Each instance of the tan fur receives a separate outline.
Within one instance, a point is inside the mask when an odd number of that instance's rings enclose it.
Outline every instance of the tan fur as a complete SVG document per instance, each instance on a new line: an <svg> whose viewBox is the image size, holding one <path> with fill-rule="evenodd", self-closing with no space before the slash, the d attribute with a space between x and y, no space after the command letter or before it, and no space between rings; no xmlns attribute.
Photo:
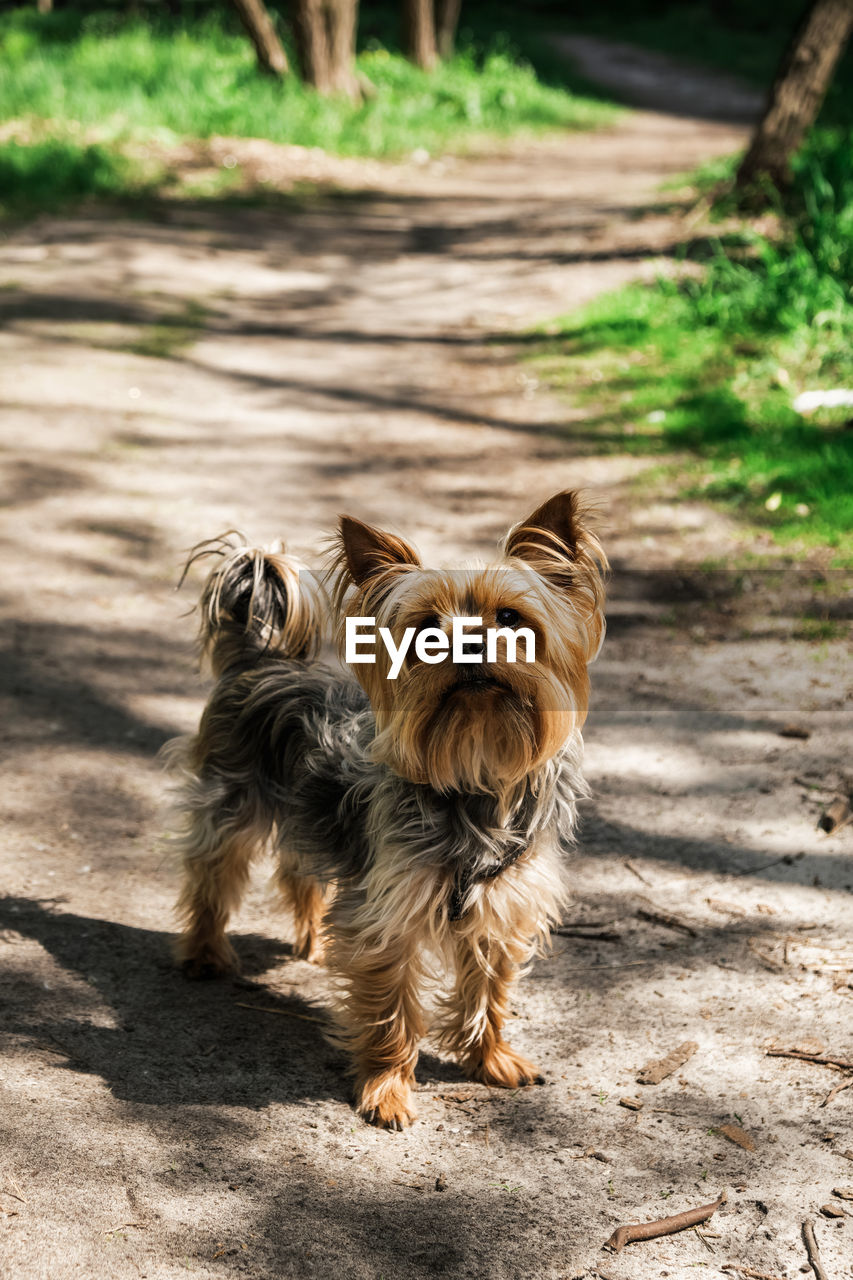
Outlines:
<svg viewBox="0 0 853 1280"><path fill-rule="evenodd" d="M341 977L344 992L338 1015L338 1030L334 1039L351 1053L356 1077L356 1103L358 1111L372 1122L399 1129L411 1123L417 1114L410 1095L419 1042L425 1030L420 1000L420 987L423 975L418 935L389 939L358 932L358 912L344 899L333 908L331 923L332 940L330 964Z"/></svg>
<svg viewBox="0 0 853 1280"><path fill-rule="evenodd" d="M275 880L285 906L292 912L296 933L295 956L319 965L323 962L325 947L324 920L332 890L323 887L316 877L296 874L279 866Z"/></svg>
<svg viewBox="0 0 853 1280"><path fill-rule="evenodd" d="M345 517L329 576L342 656L346 617L375 617L389 628L398 644L407 629L434 615L441 625L446 618L470 615L473 599L486 627L494 625L499 607L515 607L536 637L536 662L507 662L505 646L489 669L501 686L480 696L477 709L451 692L456 673L451 662L429 665L408 660L396 681L389 680L390 658L380 647L374 664L359 665L354 672L370 698L378 721L374 756L411 781L440 790L486 790L511 797L523 783L557 753L573 731L581 729L587 714L589 691L587 665L598 653L604 634L602 573L607 563L599 542L588 529L586 515L575 493L557 494L506 536L503 561L484 570L425 570L415 550L402 539ZM502 714L494 713L499 698Z"/></svg>
<svg viewBox="0 0 853 1280"><path fill-rule="evenodd" d="M191 976L211 976L238 970L236 955L224 934L230 915L238 907L247 883L251 861L258 849L257 833L245 830L208 843L200 831L194 845L188 839L184 852L184 882L177 909L185 927L178 945L178 954Z"/></svg>

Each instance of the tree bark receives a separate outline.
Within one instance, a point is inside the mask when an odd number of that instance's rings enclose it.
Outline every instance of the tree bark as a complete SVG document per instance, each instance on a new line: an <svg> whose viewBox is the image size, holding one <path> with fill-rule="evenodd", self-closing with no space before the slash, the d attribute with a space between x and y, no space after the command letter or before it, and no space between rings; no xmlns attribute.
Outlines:
<svg viewBox="0 0 853 1280"><path fill-rule="evenodd" d="M302 76L304 80L322 94L342 93L354 98L361 96L354 69L355 45L358 0L296 0L294 16L294 31Z"/></svg>
<svg viewBox="0 0 853 1280"><path fill-rule="evenodd" d="M790 180L790 161L818 114L836 65L853 27L853 0L812 0L781 62L764 112L737 173L736 186L742 190L762 178L768 178L776 187L784 187Z"/></svg>
<svg viewBox="0 0 853 1280"><path fill-rule="evenodd" d="M242 23L254 46L259 66L265 73L278 77L286 75L289 69L286 55L269 14L262 0L232 0Z"/></svg>
<svg viewBox="0 0 853 1280"><path fill-rule="evenodd" d="M37 11L41 14L46 14L53 11L53 0L37 0Z"/></svg>
<svg viewBox="0 0 853 1280"><path fill-rule="evenodd" d="M455 40L461 7L461 0L436 0L436 27L438 54L444 60L451 58L455 50Z"/></svg>
<svg viewBox="0 0 853 1280"><path fill-rule="evenodd" d="M433 0L404 0L403 19L404 50L409 60L422 69L430 71L434 69L438 62L434 9Z"/></svg>
<svg viewBox="0 0 853 1280"><path fill-rule="evenodd" d="M358 0L326 0L326 17L330 57L331 91L344 94L357 100L361 95L354 67Z"/></svg>

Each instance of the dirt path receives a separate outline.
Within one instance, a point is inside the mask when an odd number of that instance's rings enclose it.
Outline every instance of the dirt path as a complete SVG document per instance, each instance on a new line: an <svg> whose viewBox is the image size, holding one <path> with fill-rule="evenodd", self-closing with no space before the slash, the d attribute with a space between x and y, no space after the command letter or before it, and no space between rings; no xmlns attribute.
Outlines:
<svg viewBox="0 0 853 1280"><path fill-rule="evenodd" d="M0 1163L0 1275L29 1280L81 1277L487 1277L491 1280L717 1275L726 1260L792 1276L804 1260L798 1224L853 1178L850 1092L819 1106L841 1075L820 1066L764 1057L764 1045L814 1039L849 1058L851 831L820 840L814 830L822 794L795 779L833 788L853 747L842 643L796 641L768 595L730 595L717 585L638 571L729 551L737 530L702 509L634 495L637 460L595 452L568 410L525 377L514 341L487 342L655 268L679 233L672 214L656 211L658 182L740 141L734 126L640 112L606 134L570 135L468 160L340 167L359 195L270 208L175 207L157 219L43 219L2 243L3 559L3 865L3 1062ZM165 739L194 725L202 702L184 600L171 592L185 547L231 525L308 550L342 509L401 528L431 556L487 552L507 526L552 489L587 486L602 503L608 547L616 560L610 638L597 668L587 754L594 791L576 864L576 919L603 921L619 941L560 938L518 992L512 1039L541 1062L550 1083L510 1096L468 1084L427 1046L419 1070L421 1123L405 1136L374 1132L353 1117L342 1060L321 1039L324 974L288 957L287 935L259 877L235 926L248 974L243 982L189 987L168 960L175 873L156 847L165 785L153 757ZM659 1216L711 1200L727 1184L730 1202L705 1242L693 1233L607 1255L599 1248L617 1223ZM851 1276L851 1224L844 1217L817 1225L830 1276ZM638 1086L636 1069L687 1039L697 1054L660 1086ZM690 932L636 915L652 906L688 920ZM726 1122L749 1132L754 1152L719 1134ZM282 161L307 175L318 158L290 152ZM808 739L779 736L791 720L812 732ZM642 1112L620 1106L623 1096L642 1095Z"/></svg>

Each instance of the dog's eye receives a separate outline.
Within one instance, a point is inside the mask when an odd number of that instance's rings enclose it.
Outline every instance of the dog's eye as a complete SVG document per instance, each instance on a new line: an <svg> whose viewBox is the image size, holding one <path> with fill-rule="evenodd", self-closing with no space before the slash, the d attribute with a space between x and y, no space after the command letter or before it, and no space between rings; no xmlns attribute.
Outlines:
<svg viewBox="0 0 853 1280"><path fill-rule="evenodd" d="M499 626L504 627L514 627L520 620L520 615L517 610L509 607L501 607L496 614L496 620Z"/></svg>
<svg viewBox="0 0 853 1280"><path fill-rule="evenodd" d="M441 625L438 616L433 614L421 620L418 629L421 631L428 630L441 629Z"/></svg>

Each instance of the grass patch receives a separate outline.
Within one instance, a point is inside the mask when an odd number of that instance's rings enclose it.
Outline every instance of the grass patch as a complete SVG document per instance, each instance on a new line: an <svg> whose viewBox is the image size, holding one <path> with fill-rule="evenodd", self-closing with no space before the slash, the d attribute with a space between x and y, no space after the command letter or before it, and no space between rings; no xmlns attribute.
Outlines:
<svg viewBox="0 0 853 1280"><path fill-rule="evenodd" d="M174 176L157 156L180 140L225 136L261 138L351 156L395 157L418 151L465 150L486 139L556 129L593 127L617 118L619 108L537 76L533 66L497 38L488 47L471 43L429 75L372 39L358 55L358 71L373 89L362 102L322 97L301 84L295 73L279 83L258 72L251 46L229 10L207 10L196 20L147 19L110 10L89 13L74 7L41 16L30 6L0 13L0 122L8 122L0 137L0 212L21 216L85 200L175 193ZM200 199L224 199L238 189L240 173L207 174L179 194Z"/></svg>
<svg viewBox="0 0 853 1280"><path fill-rule="evenodd" d="M141 171L118 150L99 144L86 145L60 138L49 138L24 145L13 139L0 142L0 212L7 214L27 214L43 210L52 210L85 198L118 196L142 191L146 184Z"/></svg>
<svg viewBox="0 0 853 1280"><path fill-rule="evenodd" d="M145 327L137 339L125 348L135 354L152 358L169 359L179 356L194 344L204 327L208 312L204 306L192 300L186 302L180 311L160 317L157 321Z"/></svg>
<svg viewBox="0 0 853 1280"><path fill-rule="evenodd" d="M846 638L850 631L850 624L845 622L826 618L816 618L807 616L802 619L793 633L793 637L811 642L818 641L829 641Z"/></svg>
<svg viewBox="0 0 853 1280"><path fill-rule="evenodd" d="M85 14L73 8L42 16L29 7L0 14L0 54L5 72L0 79L0 121L20 121L46 131L97 130L97 142L143 137L164 141L225 135L266 138L274 142L322 148L342 155L397 156L419 148L429 151L465 147L482 138L559 128L586 128L613 119L618 109L539 80L531 65L497 43L484 52L468 46L432 74L423 73L399 55L377 45L358 54L358 69L374 88L362 103L319 96L291 75L279 83L258 73L249 40L234 28L231 14L213 12L195 21L144 20L110 11ZM76 178L78 194L95 194L118 183L119 174L89 152Z"/></svg>
<svg viewBox="0 0 853 1280"><path fill-rule="evenodd" d="M712 243L707 263L675 280L623 288L560 322L555 337L535 355L541 374L567 389L591 411L585 425L598 447L649 455L678 453L679 462L665 461L654 479L678 477L683 496L707 498L729 509L797 554L819 545L835 548L835 563L853 566L853 436L850 408L817 410L806 419L792 407L799 391L853 387L853 146L842 133L819 131L796 162L796 182L784 206L778 206L779 235L772 240L744 228Z"/></svg>

